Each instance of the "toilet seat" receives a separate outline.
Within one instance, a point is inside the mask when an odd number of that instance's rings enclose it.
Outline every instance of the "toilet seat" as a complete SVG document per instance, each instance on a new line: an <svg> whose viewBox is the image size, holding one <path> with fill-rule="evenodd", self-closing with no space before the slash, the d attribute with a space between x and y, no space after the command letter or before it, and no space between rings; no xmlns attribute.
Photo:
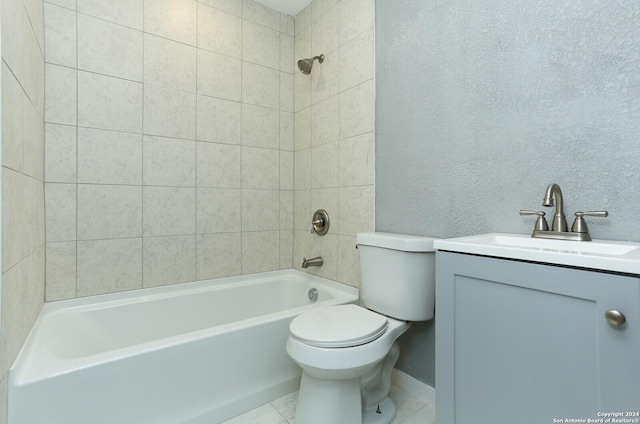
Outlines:
<svg viewBox="0 0 640 424"><path fill-rule="evenodd" d="M388 318L356 305L348 304L320 308L301 314L290 323L290 334L296 339L310 346L325 348L342 348L358 346L369 343L379 338L386 332L388 325Z"/></svg>

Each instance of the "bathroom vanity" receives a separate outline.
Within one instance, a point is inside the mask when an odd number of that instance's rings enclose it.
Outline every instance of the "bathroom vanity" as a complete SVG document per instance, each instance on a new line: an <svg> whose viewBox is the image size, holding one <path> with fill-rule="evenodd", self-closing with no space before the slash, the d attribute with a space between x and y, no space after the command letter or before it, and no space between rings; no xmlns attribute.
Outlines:
<svg viewBox="0 0 640 424"><path fill-rule="evenodd" d="M613 242L572 242L528 239L524 236L495 234L438 241L436 267L436 374L437 424L514 422L523 423L552 423L567 419L601 419L608 413L622 412L632 419L640 418L640 269L640 244Z"/></svg>

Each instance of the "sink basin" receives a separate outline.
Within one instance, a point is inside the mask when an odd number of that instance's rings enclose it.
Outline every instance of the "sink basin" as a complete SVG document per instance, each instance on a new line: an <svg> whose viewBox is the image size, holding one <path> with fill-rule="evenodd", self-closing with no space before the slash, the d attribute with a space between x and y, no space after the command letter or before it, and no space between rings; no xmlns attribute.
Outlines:
<svg viewBox="0 0 640 424"><path fill-rule="evenodd" d="M531 261L634 274L640 274L640 243L600 240L595 240L588 242L533 238L528 235L496 233L482 235L436 240L434 244L435 249L457 252Z"/></svg>

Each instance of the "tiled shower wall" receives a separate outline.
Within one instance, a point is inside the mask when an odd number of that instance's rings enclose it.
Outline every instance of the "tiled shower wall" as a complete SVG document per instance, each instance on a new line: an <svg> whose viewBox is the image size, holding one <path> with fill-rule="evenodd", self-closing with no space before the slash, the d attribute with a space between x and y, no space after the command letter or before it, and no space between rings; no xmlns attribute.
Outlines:
<svg viewBox="0 0 640 424"><path fill-rule="evenodd" d="M249 0L111 0L47 0L44 5L46 44L45 172L46 216L46 300L51 300L292 267L293 244L294 68L294 19Z"/></svg>
<svg viewBox="0 0 640 424"><path fill-rule="evenodd" d="M356 233L374 229L374 70L374 0L315 0L295 18L295 58L299 59L324 54L326 58L322 64L315 62L311 75L304 75L296 69L295 76L295 160L294 267L300 268L303 257L323 256L325 264L319 268L309 268L309 272L359 287L360 279L358 256L355 247ZM332 219L328 235L320 236L310 233L311 217L315 209L326 209Z"/></svg>
<svg viewBox="0 0 640 424"><path fill-rule="evenodd" d="M42 0L3 0L1 4L2 30L2 247L1 317L0 370L0 423L6 422L6 382L7 370L15 358L40 311L44 300L45 274L45 231L43 179L44 161L44 37Z"/></svg>

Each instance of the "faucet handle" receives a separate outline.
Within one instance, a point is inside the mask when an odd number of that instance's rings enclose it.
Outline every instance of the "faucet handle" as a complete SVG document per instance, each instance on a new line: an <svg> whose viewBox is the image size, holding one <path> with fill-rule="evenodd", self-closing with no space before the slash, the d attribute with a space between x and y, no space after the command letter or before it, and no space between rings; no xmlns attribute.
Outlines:
<svg viewBox="0 0 640 424"><path fill-rule="evenodd" d="M575 212L575 219L571 229L572 232L583 233L588 233L588 228L584 219L582 218L585 216L604 217L608 217L608 211L591 211L587 212Z"/></svg>
<svg viewBox="0 0 640 424"><path fill-rule="evenodd" d="M548 231L549 227L545 218L545 212L541 211L524 210L520 210L519 212L521 216L537 215L538 217L535 224L534 230L541 231Z"/></svg>

